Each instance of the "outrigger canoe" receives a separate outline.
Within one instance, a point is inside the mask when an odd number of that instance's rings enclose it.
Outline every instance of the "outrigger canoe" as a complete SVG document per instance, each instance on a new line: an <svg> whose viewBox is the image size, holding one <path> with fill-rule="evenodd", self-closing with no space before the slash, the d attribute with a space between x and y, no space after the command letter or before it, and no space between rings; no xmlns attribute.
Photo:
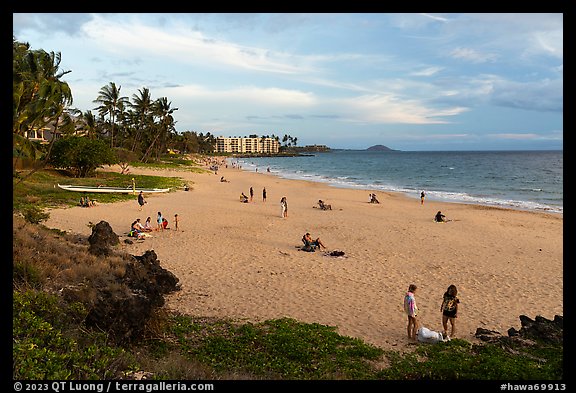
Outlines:
<svg viewBox="0 0 576 393"><path fill-rule="evenodd" d="M138 193L141 191L144 193L159 193L168 192L171 188L133 188L132 186L124 187L89 186L71 185L62 185L58 184L59 188L69 191L79 192L94 193L123 193L125 194L134 192Z"/></svg>

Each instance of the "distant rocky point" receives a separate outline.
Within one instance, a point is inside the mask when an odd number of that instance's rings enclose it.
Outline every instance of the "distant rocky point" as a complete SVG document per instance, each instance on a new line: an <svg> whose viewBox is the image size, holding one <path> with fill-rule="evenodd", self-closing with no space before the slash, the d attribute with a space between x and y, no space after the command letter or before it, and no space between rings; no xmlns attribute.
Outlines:
<svg viewBox="0 0 576 393"><path fill-rule="evenodd" d="M381 145L375 145L365 149L368 151L396 151L396 150L388 148L387 146Z"/></svg>

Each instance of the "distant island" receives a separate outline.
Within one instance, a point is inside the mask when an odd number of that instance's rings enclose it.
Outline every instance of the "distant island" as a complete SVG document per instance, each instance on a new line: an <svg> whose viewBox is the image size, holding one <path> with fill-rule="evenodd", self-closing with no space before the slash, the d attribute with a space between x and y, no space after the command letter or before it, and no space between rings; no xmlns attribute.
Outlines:
<svg viewBox="0 0 576 393"><path fill-rule="evenodd" d="M396 151L398 150L391 149L386 146L382 145L375 145L365 149L368 151Z"/></svg>

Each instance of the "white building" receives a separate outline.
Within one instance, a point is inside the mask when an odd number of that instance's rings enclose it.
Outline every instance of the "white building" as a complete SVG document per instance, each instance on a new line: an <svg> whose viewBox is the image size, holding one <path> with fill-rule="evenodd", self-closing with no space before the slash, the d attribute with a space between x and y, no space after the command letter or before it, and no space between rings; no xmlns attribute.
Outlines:
<svg viewBox="0 0 576 393"><path fill-rule="evenodd" d="M254 153L275 154L279 152L280 144L276 139L268 137L223 137L221 136L216 138L215 152L240 153Z"/></svg>

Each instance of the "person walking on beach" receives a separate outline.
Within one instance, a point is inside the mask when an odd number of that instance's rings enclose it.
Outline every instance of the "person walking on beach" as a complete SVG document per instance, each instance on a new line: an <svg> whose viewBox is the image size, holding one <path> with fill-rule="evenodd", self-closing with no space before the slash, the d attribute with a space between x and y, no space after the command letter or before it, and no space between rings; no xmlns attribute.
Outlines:
<svg viewBox="0 0 576 393"><path fill-rule="evenodd" d="M175 230L178 231L178 225L179 219L178 214L175 214L174 218Z"/></svg>
<svg viewBox="0 0 576 393"><path fill-rule="evenodd" d="M421 203L422 206L424 203L425 196L425 192L423 190L420 195Z"/></svg>
<svg viewBox="0 0 576 393"><path fill-rule="evenodd" d="M138 196L138 198L139 210L141 211L143 207L146 202L144 198L143 193L141 190Z"/></svg>
<svg viewBox="0 0 576 393"><path fill-rule="evenodd" d="M262 198L263 202L266 202L267 192L265 187L264 186L262 193Z"/></svg>
<svg viewBox="0 0 576 393"><path fill-rule="evenodd" d="M415 293L418 287L414 284L410 284L407 292L404 297L404 310L408 318L407 330L408 338L414 340L416 340L419 324L417 319L418 309L416 304Z"/></svg>
<svg viewBox="0 0 576 393"><path fill-rule="evenodd" d="M455 321L457 317L458 305L460 301L457 296L458 293L456 285L450 285L447 289L443 296L443 300L441 305L443 332L443 337L447 337L447 335L448 321L450 321L451 327L451 332L448 337L452 339L455 335L456 331Z"/></svg>
<svg viewBox="0 0 576 393"><path fill-rule="evenodd" d="M253 200L254 193L253 188L254 187L250 187L249 191L250 195L250 202L254 201Z"/></svg>
<svg viewBox="0 0 576 393"><path fill-rule="evenodd" d="M157 214L157 230L160 231L164 229L163 224L163 218L161 213L160 210Z"/></svg>
<svg viewBox="0 0 576 393"><path fill-rule="evenodd" d="M285 196L284 195L281 199L280 203L281 205L281 217L283 218L287 218L287 200Z"/></svg>

